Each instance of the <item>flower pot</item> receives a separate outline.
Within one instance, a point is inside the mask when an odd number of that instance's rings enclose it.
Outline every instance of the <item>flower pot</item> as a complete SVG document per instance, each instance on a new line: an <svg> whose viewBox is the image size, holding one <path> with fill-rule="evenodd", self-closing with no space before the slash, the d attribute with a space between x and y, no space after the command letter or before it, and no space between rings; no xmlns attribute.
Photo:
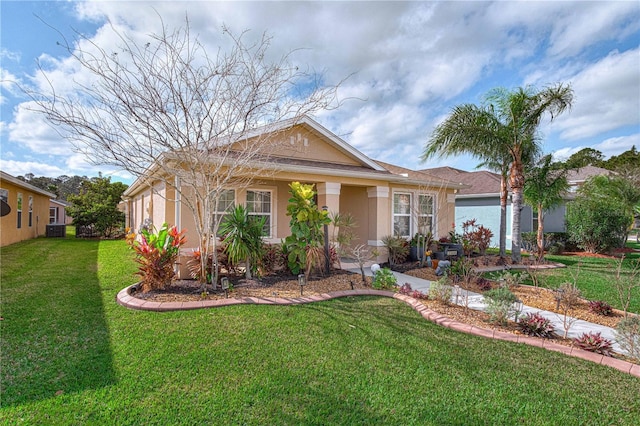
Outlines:
<svg viewBox="0 0 640 426"><path fill-rule="evenodd" d="M432 267L434 270L437 269L439 262L439 260L437 259L433 259L432 262Z"/></svg>

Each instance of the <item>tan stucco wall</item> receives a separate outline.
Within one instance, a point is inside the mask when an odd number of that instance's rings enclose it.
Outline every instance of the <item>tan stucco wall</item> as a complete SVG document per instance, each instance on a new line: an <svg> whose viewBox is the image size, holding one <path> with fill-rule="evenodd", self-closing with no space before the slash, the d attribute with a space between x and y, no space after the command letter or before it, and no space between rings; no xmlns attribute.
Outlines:
<svg viewBox="0 0 640 426"><path fill-rule="evenodd" d="M0 246L5 246L17 242L46 235L46 226L49 220L49 197L38 193L5 180L0 181L0 188L4 189L8 191L8 203L11 208L11 212L6 216L0 218ZM20 229L17 228L18 213L17 212L17 205L18 193L22 193L22 225ZM29 227L29 197L33 197L32 223Z"/></svg>

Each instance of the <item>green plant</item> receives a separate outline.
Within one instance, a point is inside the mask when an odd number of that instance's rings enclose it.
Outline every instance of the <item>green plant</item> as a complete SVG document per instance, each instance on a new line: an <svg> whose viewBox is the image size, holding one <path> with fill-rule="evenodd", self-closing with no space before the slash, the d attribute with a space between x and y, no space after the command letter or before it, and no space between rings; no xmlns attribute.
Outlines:
<svg viewBox="0 0 640 426"><path fill-rule="evenodd" d="M244 262L246 278L251 278L252 274L257 272L258 263L262 256L264 251L262 238L264 234L265 217L258 217L250 215L246 208L242 205L237 205L229 214L225 216L219 228L219 233L224 236L222 242L226 246L225 250L229 258L233 263Z"/></svg>
<svg viewBox="0 0 640 426"><path fill-rule="evenodd" d="M262 256L260 260L260 266L263 270L264 273L269 273L273 272L282 266L282 249L280 244L265 244Z"/></svg>
<svg viewBox="0 0 640 426"><path fill-rule="evenodd" d="M576 345L580 348L584 350L601 354L607 356L613 356L613 350L611 341L601 336L601 332L591 332L587 333L584 333L578 337L573 340Z"/></svg>
<svg viewBox="0 0 640 426"><path fill-rule="evenodd" d="M191 277L204 283L211 282L213 271L213 257L212 248L210 248L208 252L208 258L206 262L206 279L202 280L200 275L202 270L201 265L202 265L201 260L202 255L200 249L193 250L191 257L187 262L187 266ZM225 246L222 244L217 244L216 251L217 249L217 254L216 258L218 265L224 269L227 274L235 273L235 267L226 254Z"/></svg>
<svg viewBox="0 0 640 426"><path fill-rule="evenodd" d="M382 238L382 242L387 250L389 259L389 263L391 267L401 263L405 262L407 257L409 253L409 247L407 241L402 237L389 235Z"/></svg>
<svg viewBox="0 0 640 426"><path fill-rule="evenodd" d="M310 250L314 250L312 256L317 254L315 249L323 246L323 226L331 222L327 211L319 210L313 200L315 193L312 185L301 184L300 182L292 182L289 186L291 195L287 209L287 216L291 216L290 223L291 235L286 237L284 241L287 255L287 265L293 274L297 274L304 270L308 277L312 271L308 268L318 264L316 257L307 261L307 256Z"/></svg>
<svg viewBox="0 0 640 426"><path fill-rule="evenodd" d="M594 301L589 301L588 303L590 311L598 315L609 316L613 315L613 310L611 306L607 302L599 300Z"/></svg>
<svg viewBox="0 0 640 426"><path fill-rule="evenodd" d="M430 284L428 293L430 299L435 300L439 302L447 305L451 302L451 298L453 294L453 289L449 278L445 276L436 281L432 281Z"/></svg>
<svg viewBox="0 0 640 426"><path fill-rule="evenodd" d="M631 358L640 361L640 316L629 316L622 319L618 324L616 328L616 339L621 348L625 350Z"/></svg>
<svg viewBox="0 0 640 426"><path fill-rule="evenodd" d="M393 289L397 284L397 280L395 276L392 271L388 268L383 268L375 272L372 282L372 287L375 289L382 290Z"/></svg>
<svg viewBox="0 0 640 426"><path fill-rule="evenodd" d="M508 271L503 271L496 279L500 285L506 287L511 290L519 286L524 282L525 278L524 274Z"/></svg>
<svg viewBox="0 0 640 426"><path fill-rule="evenodd" d="M517 300L517 297L506 287L501 287L487 291L483 294L486 302L486 311L489 315L492 322L502 324L506 324L509 317L515 313L513 305Z"/></svg>
<svg viewBox="0 0 640 426"><path fill-rule="evenodd" d="M555 335L555 330L553 325L549 319L544 317L537 312L535 313L528 313L519 319L518 324L518 328L526 335L544 338L553 338Z"/></svg>
<svg viewBox="0 0 640 426"><path fill-rule="evenodd" d="M614 200L600 199L592 199L585 196L579 196L573 201L568 203L566 219L567 230L573 242L582 249L591 253L597 253L607 252L613 248L618 247L621 239L625 237L631 220L624 212L623 206Z"/></svg>
<svg viewBox="0 0 640 426"><path fill-rule="evenodd" d="M491 239L494 235L492 231L480 224L476 223L476 219L472 219L462 223L463 235L462 237L464 250L466 255L469 256L477 249L481 256L485 255L486 251L490 244Z"/></svg>
<svg viewBox="0 0 640 426"><path fill-rule="evenodd" d="M136 255L136 262L140 265L137 274L141 277L140 286L142 291L145 292L163 288L171 282L175 275L174 267L178 256L180 248L186 241L184 234L185 231L178 232L175 226L169 227L165 222L157 233L144 229L140 233L141 240L133 244Z"/></svg>

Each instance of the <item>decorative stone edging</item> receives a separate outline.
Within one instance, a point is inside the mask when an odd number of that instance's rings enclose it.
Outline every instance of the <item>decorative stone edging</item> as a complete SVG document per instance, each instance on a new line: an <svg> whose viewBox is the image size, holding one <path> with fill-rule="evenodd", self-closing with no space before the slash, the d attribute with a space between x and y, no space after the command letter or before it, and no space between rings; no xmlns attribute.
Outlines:
<svg viewBox="0 0 640 426"><path fill-rule="evenodd" d="M409 296L389 291L363 289L355 290L346 290L294 298L260 297L229 298L225 299L182 302L158 302L148 301L134 297L128 293L131 286L122 290L117 294L116 299L119 304L130 309L161 312L210 308L242 304L291 305L324 301L336 298L355 296L375 296L395 298L409 305L424 318L441 326L465 333L499 340L508 341L534 346L561 353L611 367L640 378L640 365L577 348L561 345L548 340L487 329L456 321L429 309L418 300Z"/></svg>

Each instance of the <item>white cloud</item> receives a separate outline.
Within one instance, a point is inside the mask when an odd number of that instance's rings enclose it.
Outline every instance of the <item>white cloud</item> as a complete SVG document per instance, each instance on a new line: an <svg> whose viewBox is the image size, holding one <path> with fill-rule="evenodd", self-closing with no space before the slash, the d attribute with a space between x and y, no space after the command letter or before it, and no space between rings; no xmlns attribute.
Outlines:
<svg viewBox="0 0 640 426"><path fill-rule="evenodd" d="M561 132L561 137L572 140L595 136L616 128L637 125L640 117L640 102L638 96L640 88L640 47L623 53L615 51L599 61L591 65L586 65L581 72L575 75L571 80L575 94L574 107L570 112L559 117L555 125Z"/></svg>
<svg viewBox="0 0 640 426"><path fill-rule="evenodd" d="M601 152L605 159L618 155L629 150L634 146L637 148L640 147L640 132L632 135L609 138L597 144L586 146L565 147L557 150L552 153L554 160L559 161L563 161L567 159L572 155L586 148L591 148Z"/></svg>
<svg viewBox="0 0 640 426"><path fill-rule="evenodd" d="M22 161L8 160L4 158L0 160L0 169L14 176L24 175L28 173L32 173L37 176L57 177L66 174L67 172L59 167L49 163L32 161Z"/></svg>
<svg viewBox="0 0 640 426"><path fill-rule="evenodd" d="M46 154L55 155L69 155L72 150L71 145L62 139L53 127L48 123L43 115L29 109L35 107L32 103L26 102L19 105L14 114L14 120L8 125L9 135L11 140L22 145L38 155Z"/></svg>

